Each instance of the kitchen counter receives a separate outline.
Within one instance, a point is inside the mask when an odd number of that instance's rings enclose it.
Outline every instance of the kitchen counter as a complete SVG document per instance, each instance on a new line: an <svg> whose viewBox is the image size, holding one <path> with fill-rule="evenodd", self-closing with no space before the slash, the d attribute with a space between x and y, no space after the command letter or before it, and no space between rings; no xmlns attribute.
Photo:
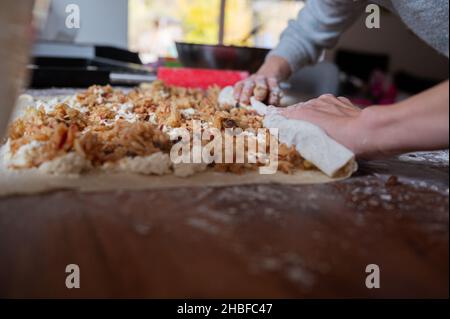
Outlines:
<svg viewBox="0 0 450 319"><path fill-rule="evenodd" d="M448 153L443 153L446 158L441 163L442 151L439 156L423 154L385 161L362 163L357 175L348 180L331 184L292 186L268 185L143 191L133 192L128 191L86 194L70 191L63 191L31 196L17 196L0 199L0 297L157 297L161 298L250 297L291 298L314 297L370 297L379 298L402 297L448 297L449 267L449 220ZM65 285L66 276L65 269L68 264L78 264L81 274L81 288L69 290ZM380 289L367 289L365 268L369 263L380 266Z"/></svg>
<svg viewBox="0 0 450 319"><path fill-rule="evenodd" d="M123 191L86 194L72 191L62 191L37 195L0 198L0 297L132 297L151 298L261 297L268 298L337 297L370 297L379 298L402 297L448 297L449 267L449 188L448 151L431 153L417 153L386 161L362 162L357 174L348 180L330 184L292 186L268 185L140 191ZM66 267L70 264L78 264L81 275L81 288L69 290L65 287ZM380 289L367 289L365 269L371 263L380 267ZM28 90L31 95L51 95L72 94L74 89Z"/></svg>

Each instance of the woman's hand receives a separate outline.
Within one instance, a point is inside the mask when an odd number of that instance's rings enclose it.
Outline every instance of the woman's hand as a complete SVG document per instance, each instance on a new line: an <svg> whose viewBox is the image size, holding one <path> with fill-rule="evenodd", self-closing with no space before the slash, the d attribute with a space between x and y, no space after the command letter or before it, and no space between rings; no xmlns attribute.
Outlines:
<svg viewBox="0 0 450 319"><path fill-rule="evenodd" d="M288 118L307 121L317 125L326 131L329 136L349 148L359 157L371 158L384 157L407 152L436 150L448 148L449 142L449 82L446 81L413 97L391 105L381 106L372 106L361 110L355 107L348 99L341 97L337 98L331 95L324 95L316 99L289 107L281 111L281 114Z"/></svg>
<svg viewBox="0 0 450 319"><path fill-rule="evenodd" d="M282 92L279 86L279 81L286 79L290 76L291 71L289 65L285 59L277 56L270 56L257 73L246 79L237 83L234 89L234 96L236 100L245 105L250 105L250 99L253 95L258 101L265 102L270 105L279 106Z"/></svg>
<svg viewBox="0 0 450 319"><path fill-rule="evenodd" d="M281 90L278 84L277 78L273 77L269 77L259 74L255 74L250 77L244 80L239 82L235 85L234 94L235 99L238 100L241 104L248 105L250 104L250 99L253 95L257 100L262 102L267 101L269 105L279 106L280 101L281 97Z"/></svg>
<svg viewBox="0 0 450 319"><path fill-rule="evenodd" d="M323 95L318 98L302 103L294 105L280 111L280 114L288 118L306 121L314 124L325 130L328 135L351 150L358 156L368 156L373 151L367 143L371 138L369 131L370 126L366 126L362 110L355 106L346 97L336 97L332 95Z"/></svg>

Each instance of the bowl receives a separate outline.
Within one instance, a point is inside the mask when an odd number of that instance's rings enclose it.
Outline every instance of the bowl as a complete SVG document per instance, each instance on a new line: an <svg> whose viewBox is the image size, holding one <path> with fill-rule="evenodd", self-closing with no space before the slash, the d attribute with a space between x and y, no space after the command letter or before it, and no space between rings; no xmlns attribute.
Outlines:
<svg viewBox="0 0 450 319"><path fill-rule="evenodd" d="M254 74L264 62L266 56L270 50L263 48L243 47L219 45L211 45L199 44L180 42L176 42L176 46L180 62L186 67L193 68L218 69L236 70L247 71Z"/></svg>

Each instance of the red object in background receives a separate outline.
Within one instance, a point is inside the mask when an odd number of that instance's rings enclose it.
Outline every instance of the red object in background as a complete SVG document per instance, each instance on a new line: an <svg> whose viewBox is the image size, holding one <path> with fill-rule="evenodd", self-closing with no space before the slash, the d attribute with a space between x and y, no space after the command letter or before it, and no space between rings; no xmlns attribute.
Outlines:
<svg viewBox="0 0 450 319"><path fill-rule="evenodd" d="M233 85L239 81L248 77L250 73L243 71L219 70L202 69L180 68L174 68L160 67L158 70L158 79L164 81L166 84L184 87L195 88L207 88L213 85L217 85L222 88L231 85Z"/></svg>

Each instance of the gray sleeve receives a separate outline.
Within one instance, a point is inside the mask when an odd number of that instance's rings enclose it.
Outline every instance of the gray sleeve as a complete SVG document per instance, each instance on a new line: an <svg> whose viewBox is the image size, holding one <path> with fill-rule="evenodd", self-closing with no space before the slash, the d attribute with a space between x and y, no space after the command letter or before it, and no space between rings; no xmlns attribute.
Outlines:
<svg viewBox="0 0 450 319"><path fill-rule="evenodd" d="M307 0L305 6L299 13L296 19L289 21L288 27L283 31L278 46L270 52L268 56L276 55L285 58L288 62L293 72L306 65L316 63L321 55L323 50L335 46L340 36L356 19L364 10L366 0Z"/></svg>

